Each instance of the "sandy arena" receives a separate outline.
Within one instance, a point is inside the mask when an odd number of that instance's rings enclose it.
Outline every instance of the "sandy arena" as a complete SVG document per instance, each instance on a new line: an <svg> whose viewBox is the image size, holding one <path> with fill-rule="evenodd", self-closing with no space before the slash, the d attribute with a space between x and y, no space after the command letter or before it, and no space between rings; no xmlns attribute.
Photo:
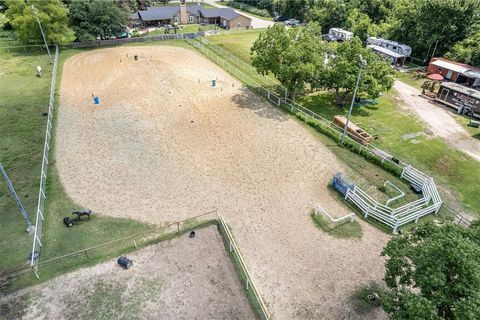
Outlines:
<svg viewBox="0 0 480 320"><path fill-rule="evenodd" d="M215 226L211 226L197 231L196 238L190 239L188 235L142 249L127 256L134 261L134 267L125 271L113 260L61 276L44 284L23 290L4 299L0 299L0 319L39 319L198 319L252 319L254 315L235 270L224 248L223 241ZM23 308L28 300L29 307Z"/></svg>
<svg viewBox="0 0 480 320"><path fill-rule="evenodd" d="M383 319L383 313L357 315L350 306L349 295L353 289L372 280L380 280L384 272L383 261L379 255L389 236L361 221L364 235L360 241L335 239L317 229L311 221L310 212L317 202L338 217L347 213L346 207L334 200L326 187L334 173L343 170L332 153L305 127L252 93L219 67L195 51L176 47L161 46L157 47L125 47L90 51L72 57L65 63L61 85L56 146L56 162L65 191L79 204L102 214L159 223L179 220L218 208L230 224L247 263L274 319ZM101 106L92 105L92 91L101 98ZM218 87L211 88L212 79L218 79Z"/></svg>

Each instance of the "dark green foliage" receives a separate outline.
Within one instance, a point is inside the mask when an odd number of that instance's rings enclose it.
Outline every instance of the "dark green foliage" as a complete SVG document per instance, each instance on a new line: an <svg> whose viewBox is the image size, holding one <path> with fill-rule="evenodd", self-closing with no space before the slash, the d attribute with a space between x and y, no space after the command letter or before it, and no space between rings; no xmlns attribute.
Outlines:
<svg viewBox="0 0 480 320"><path fill-rule="evenodd" d="M480 223L476 222L468 229L450 223L438 228L432 221L415 227L409 232L391 239L381 254L387 256L385 280L389 290L384 297L384 310L394 319L480 319L480 270L478 266L480 262Z"/></svg>
<svg viewBox="0 0 480 320"><path fill-rule="evenodd" d="M480 30L462 41L455 44L452 49L448 52L447 57L454 60L472 65L480 68Z"/></svg>
<svg viewBox="0 0 480 320"><path fill-rule="evenodd" d="M8 8L5 12L9 22L15 31L17 39L22 43L26 44L33 43L43 43L41 31L36 19L36 12L40 21L48 43L62 44L71 42L74 38L73 32L68 25L67 9L61 4L59 0L6 0ZM31 7L33 4L34 8Z"/></svg>
<svg viewBox="0 0 480 320"><path fill-rule="evenodd" d="M98 38L102 39L106 39L110 37L115 36L125 31L127 20L127 13L112 0L72 0L72 1L69 7L71 24L78 39L83 41L90 40L94 40Z"/></svg>

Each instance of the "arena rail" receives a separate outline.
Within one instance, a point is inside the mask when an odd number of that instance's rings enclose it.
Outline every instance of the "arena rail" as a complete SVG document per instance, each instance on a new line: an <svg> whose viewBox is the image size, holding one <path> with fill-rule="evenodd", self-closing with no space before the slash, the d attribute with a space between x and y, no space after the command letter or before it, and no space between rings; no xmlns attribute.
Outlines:
<svg viewBox="0 0 480 320"><path fill-rule="evenodd" d="M337 224L346 220L350 220L350 222L353 222L355 219L355 213L353 213L347 214L339 218L333 218L324 208L317 204L315 207L314 212L315 215L317 215L320 213L321 213L328 218L329 221L334 224Z"/></svg>
<svg viewBox="0 0 480 320"><path fill-rule="evenodd" d="M37 207L36 216L35 230L33 238L33 245L30 260L30 264L36 276L38 277L37 273L40 253L42 245L41 241L42 235L42 228L44 219L44 211L46 195L46 184L48 168L48 162L50 146L53 118L54 111L56 78L59 53L59 49L56 45L53 65L50 92L50 97L48 111L47 124L45 136L40 177L40 182Z"/></svg>
<svg viewBox="0 0 480 320"><path fill-rule="evenodd" d="M217 212L217 219L220 232L230 253L232 254L234 258L237 263L236 264L240 269L240 275L241 279L245 281L246 290L253 295L254 303L256 307L255 309L262 320L266 320L271 319L265 304L257 288L252 279L252 278L240 251L228 226L223 216Z"/></svg>
<svg viewBox="0 0 480 320"><path fill-rule="evenodd" d="M196 37L199 36L195 33L179 33L175 34L167 34L152 36L138 37L124 38L104 40L98 40L83 42L75 42L72 44L72 48L85 48L96 47L109 46L120 45L130 43L150 42L154 41L173 40L184 39L192 37Z"/></svg>

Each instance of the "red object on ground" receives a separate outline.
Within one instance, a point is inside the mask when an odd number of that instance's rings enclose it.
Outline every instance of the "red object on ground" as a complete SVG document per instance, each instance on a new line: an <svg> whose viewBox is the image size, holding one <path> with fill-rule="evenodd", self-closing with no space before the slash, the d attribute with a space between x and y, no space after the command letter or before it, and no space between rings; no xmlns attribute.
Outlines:
<svg viewBox="0 0 480 320"><path fill-rule="evenodd" d="M443 81L444 79L445 78L441 75L437 73L433 74L428 75L428 79L436 81Z"/></svg>

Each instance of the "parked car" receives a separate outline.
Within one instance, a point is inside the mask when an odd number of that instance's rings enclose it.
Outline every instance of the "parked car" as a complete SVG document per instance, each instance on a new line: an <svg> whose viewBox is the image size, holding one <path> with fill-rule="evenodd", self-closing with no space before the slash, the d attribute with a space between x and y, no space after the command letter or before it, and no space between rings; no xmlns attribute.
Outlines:
<svg viewBox="0 0 480 320"><path fill-rule="evenodd" d="M295 19L289 19L285 21L285 25L288 26L295 27L299 25L300 23L301 22Z"/></svg>
<svg viewBox="0 0 480 320"><path fill-rule="evenodd" d="M288 19L286 17L281 15L278 15L274 17L273 20L275 22L283 22Z"/></svg>

